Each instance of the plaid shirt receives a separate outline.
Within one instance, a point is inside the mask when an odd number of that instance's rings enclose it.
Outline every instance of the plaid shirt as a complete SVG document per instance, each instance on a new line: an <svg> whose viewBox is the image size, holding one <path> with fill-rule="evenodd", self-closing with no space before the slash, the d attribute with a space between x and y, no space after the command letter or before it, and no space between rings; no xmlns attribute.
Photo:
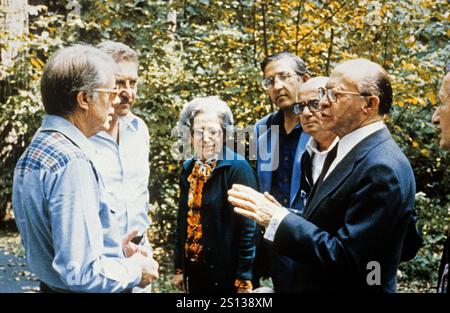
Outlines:
<svg viewBox="0 0 450 313"><path fill-rule="evenodd" d="M65 290L88 292L119 292L137 285L141 278L141 269L139 261L135 257L125 259L123 255L120 232L118 230L114 213L115 209L110 204L101 179L90 161L94 151L88 139L73 124L61 117L48 115L44 118L42 126L16 165L13 187L13 208L29 265L38 278L50 287Z"/></svg>

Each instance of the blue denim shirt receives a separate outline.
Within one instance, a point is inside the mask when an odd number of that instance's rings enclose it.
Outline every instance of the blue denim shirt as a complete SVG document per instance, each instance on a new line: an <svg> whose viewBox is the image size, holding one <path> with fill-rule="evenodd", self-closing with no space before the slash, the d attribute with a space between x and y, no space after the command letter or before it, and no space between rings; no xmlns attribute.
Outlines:
<svg viewBox="0 0 450 313"><path fill-rule="evenodd" d="M115 210L111 205L101 179L90 160L93 150L90 142L74 125L62 117L46 114L40 129L16 165L13 186L13 207L16 220L21 236L29 266L39 279L51 287L66 290L86 292L119 292L139 284L141 277L141 267L138 257L125 258L122 249L121 237L114 214Z"/></svg>

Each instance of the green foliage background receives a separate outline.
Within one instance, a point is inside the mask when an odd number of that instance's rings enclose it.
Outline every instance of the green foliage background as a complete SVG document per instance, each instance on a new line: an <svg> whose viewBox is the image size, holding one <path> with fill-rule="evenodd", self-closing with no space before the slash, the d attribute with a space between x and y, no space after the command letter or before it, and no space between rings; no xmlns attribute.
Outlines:
<svg viewBox="0 0 450 313"><path fill-rule="evenodd" d="M430 122L432 111L438 103L437 93L450 50L449 9L447 0L367 1L285 1L248 0L232 1L195 0L185 1L129 1L109 0L100 2L81 1L81 16L72 15L73 8L68 1L30 1L30 33L19 38L13 38L2 29L0 33L0 48L7 48L8 42L15 39L20 41L20 53L12 66L0 65L0 169L0 220L11 218L11 196L12 174L15 163L39 126L43 112L39 92L39 77L47 58L58 48L80 41L95 44L104 39L121 41L140 51L140 75L142 79L135 111L149 126L151 138L151 177L150 184L153 224L150 231L161 266L161 278L154 291L170 291L171 259L177 204L179 163L171 156L171 148L176 139L170 134L183 104L198 95L218 95L230 104L238 125L250 125L274 109L259 85L261 74L259 66L265 55L285 50L296 53L307 62L313 75L327 75L337 63L350 58L365 57L384 65L394 81L395 104L386 123L411 162L416 176L418 195L417 207L426 244L414 261L402 265L399 274L400 289L404 291L432 291L437 279L437 269L448 221L449 156L438 149L435 131Z"/></svg>

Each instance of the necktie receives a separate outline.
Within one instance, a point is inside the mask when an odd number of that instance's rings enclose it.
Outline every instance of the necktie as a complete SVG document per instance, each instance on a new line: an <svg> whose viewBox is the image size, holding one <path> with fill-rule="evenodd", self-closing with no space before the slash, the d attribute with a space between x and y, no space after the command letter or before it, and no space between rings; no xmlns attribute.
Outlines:
<svg viewBox="0 0 450 313"><path fill-rule="evenodd" d="M314 152L312 156L311 157L307 150L303 154L301 161L301 181L300 185L302 190L305 191L307 197L308 196L313 186L312 169L312 160L314 156Z"/></svg>
<svg viewBox="0 0 450 313"><path fill-rule="evenodd" d="M308 204L312 198L313 198L314 194L323 181L325 176L334 160L335 160L337 154L338 144L337 142L336 144L331 151L329 151L327 155L321 172L316 182L315 182L308 198Z"/></svg>

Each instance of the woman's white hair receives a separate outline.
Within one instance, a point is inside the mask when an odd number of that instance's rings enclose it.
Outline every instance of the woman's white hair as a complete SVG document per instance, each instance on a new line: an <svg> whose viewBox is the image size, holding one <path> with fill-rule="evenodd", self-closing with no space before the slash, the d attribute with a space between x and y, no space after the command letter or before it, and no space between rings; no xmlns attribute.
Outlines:
<svg viewBox="0 0 450 313"><path fill-rule="evenodd" d="M192 130L193 122L196 115L200 113L216 113L220 121L221 127L224 132L231 126L232 127L234 123L233 115L227 103L222 100L217 96L209 96L207 97L197 97L185 104L180 114L178 125L179 129L187 127L190 130Z"/></svg>

